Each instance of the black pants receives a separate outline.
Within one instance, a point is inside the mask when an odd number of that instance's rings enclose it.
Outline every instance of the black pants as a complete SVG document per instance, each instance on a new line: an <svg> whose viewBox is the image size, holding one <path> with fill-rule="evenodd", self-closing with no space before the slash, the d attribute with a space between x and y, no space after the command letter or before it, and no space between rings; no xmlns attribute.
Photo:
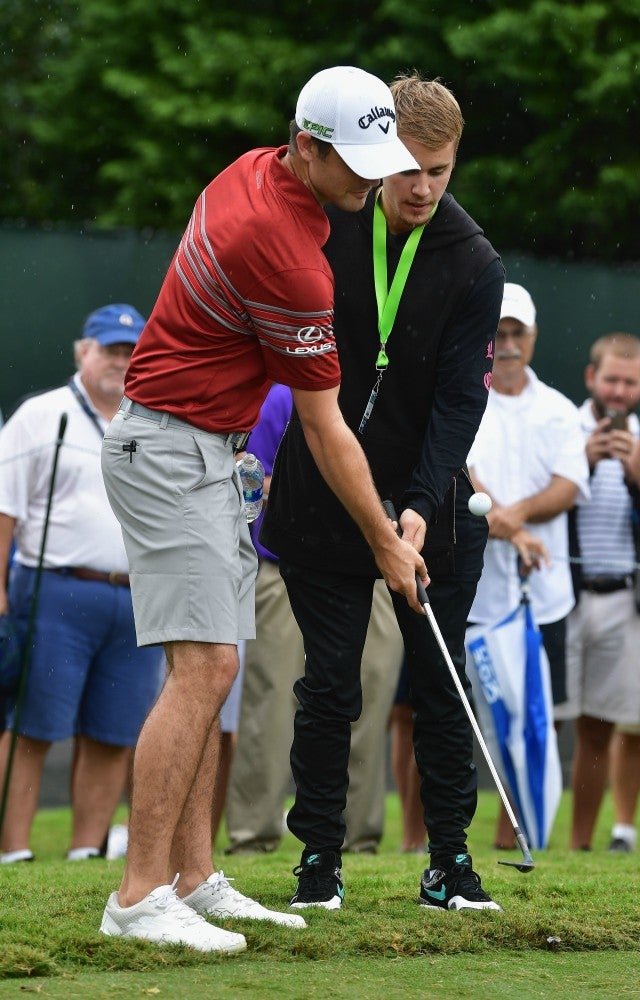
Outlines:
<svg viewBox="0 0 640 1000"><path fill-rule="evenodd" d="M311 850L340 850L346 830L343 814L346 803L351 727L362 711L360 664L370 615L374 579L314 570L281 561L280 571L288 591L291 606L303 636L305 649L305 674L293 687L299 705L295 716L291 763L297 794L288 818L289 830ZM401 595L392 594L396 616L403 636L410 675L411 698L415 713L414 744L421 781L421 795L433 863L466 851L466 832L477 806L477 775L473 759L472 729L447 666L425 617L414 613ZM486 531L475 531L465 557L467 572L430 584L429 594L434 614L465 690L471 692L465 672L464 630L481 569Z"/></svg>

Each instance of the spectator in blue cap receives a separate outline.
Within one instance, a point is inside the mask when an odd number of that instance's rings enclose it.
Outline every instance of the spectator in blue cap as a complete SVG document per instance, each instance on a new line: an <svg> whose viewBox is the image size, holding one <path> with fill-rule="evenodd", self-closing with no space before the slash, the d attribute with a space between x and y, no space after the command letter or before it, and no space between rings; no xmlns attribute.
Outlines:
<svg viewBox="0 0 640 1000"><path fill-rule="evenodd" d="M123 397L125 374L132 351L145 324L145 318L129 304L104 305L90 314L73 349L77 370L66 385L24 400L0 431L0 461L4 469L0 482L0 614L10 616L23 634L31 613L54 451L64 413L68 418L59 455L51 504L24 701L16 719L16 696L10 699L6 731L0 740L0 781L6 781L11 731L16 732L3 828L0 832L0 864L33 860L30 838L45 757L53 742L75 737L75 756L72 777L73 826L68 860L79 860L99 855L110 820L124 789L131 749L162 682L165 661L158 648L137 649L127 564L120 528L107 500L100 468L101 436ZM16 553L5 588L11 544Z"/></svg>
<svg viewBox="0 0 640 1000"><path fill-rule="evenodd" d="M121 344L135 345L146 322L143 316L131 306L126 304L112 304L100 308L91 313L86 319L83 330L83 338L89 338L95 340L103 347Z"/></svg>

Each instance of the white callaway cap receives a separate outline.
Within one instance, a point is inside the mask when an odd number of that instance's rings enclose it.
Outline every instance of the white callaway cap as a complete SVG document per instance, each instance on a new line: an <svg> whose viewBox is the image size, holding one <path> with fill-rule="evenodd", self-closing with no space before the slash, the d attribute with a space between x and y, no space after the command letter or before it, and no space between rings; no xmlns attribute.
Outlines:
<svg viewBox="0 0 640 1000"><path fill-rule="evenodd" d="M505 283L501 308L500 318L513 318L527 326L534 326L536 319L536 310L532 298L526 289L520 285L512 283Z"/></svg>
<svg viewBox="0 0 640 1000"><path fill-rule="evenodd" d="M333 145L340 156L355 173L367 180L377 179L402 171L419 169L419 165L397 136L395 108L391 90L378 78L356 67L340 66L323 70L314 75L301 90L297 103L295 118L298 127L312 135Z"/></svg>

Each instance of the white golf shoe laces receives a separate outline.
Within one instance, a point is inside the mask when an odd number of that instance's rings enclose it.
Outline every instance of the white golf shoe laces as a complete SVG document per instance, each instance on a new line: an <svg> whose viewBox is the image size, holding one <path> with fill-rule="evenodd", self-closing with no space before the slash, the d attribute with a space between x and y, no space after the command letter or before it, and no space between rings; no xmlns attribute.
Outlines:
<svg viewBox="0 0 640 1000"><path fill-rule="evenodd" d="M285 926L299 928L306 928L306 923L302 917L296 914L269 910L256 901L243 895L229 884L233 879L226 878L222 870L214 873L181 901L201 915L213 916L219 918L237 918L268 921Z"/></svg>

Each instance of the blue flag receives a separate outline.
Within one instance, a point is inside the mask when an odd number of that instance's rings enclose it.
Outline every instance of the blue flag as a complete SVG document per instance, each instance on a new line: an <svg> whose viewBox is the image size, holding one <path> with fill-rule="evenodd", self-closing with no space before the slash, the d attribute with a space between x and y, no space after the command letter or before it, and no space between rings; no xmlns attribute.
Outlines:
<svg viewBox="0 0 640 1000"><path fill-rule="evenodd" d="M549 666L539 630L534 622L529 603L524 600L512 613L494 625L472 627L466 632L467 672L472 685L477 718L495 765L509 792L521 825L532 848L546 848L562 792L562 774L554 725Z"/></svg>

